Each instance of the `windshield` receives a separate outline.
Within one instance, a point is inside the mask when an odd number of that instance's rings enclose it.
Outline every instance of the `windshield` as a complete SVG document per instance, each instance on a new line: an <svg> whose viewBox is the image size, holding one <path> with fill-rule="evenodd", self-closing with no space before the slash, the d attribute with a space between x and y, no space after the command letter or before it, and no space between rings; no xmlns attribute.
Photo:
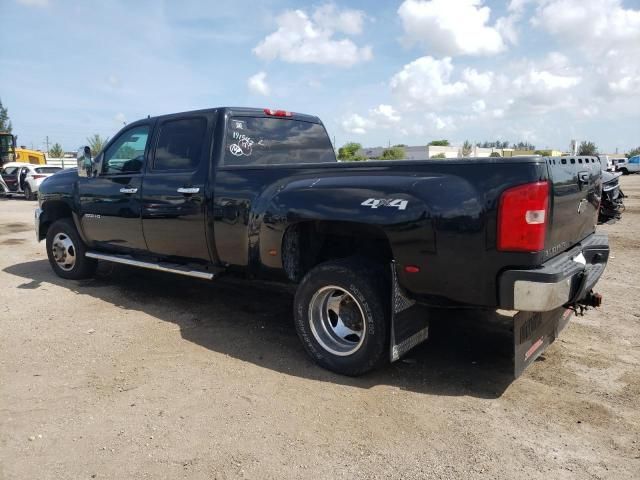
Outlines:
<svg viewBox="0 0 640 480"><path fill-rule="evenodd" d="M9 151L12 147L12 136L8 134L1 134L0 137L0 152L5 152Z"/></svg>

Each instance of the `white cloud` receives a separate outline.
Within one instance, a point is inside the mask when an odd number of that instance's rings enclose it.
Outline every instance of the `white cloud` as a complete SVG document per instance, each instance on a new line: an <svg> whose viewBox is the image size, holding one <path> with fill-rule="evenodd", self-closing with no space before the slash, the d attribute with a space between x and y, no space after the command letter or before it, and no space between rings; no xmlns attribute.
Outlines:
<svg viewBox="0 0 640 480"><path fill-rule="evenodd" d="M573 42L584 46L595 47L607 49L616 44L625 44L629 42L635 42L635 49L640 41L640 10L624 9L621 0L547 0L541 3L532 22L551 33L561 36L567 41Z"/></svg>
<svg viewBox="0 0 640 480"><path fill-rule="evenodd" d="M361 116L357 114L351 114L342 121L342 126L345 131L349 133L361 135L366 134L368 130L374 125L372 121Z"/></svg>
<svg viewBox="0 0 640 480"><path fill-rule="evenodd" d="M466 93L469 86L463 82L450 82L450 78L453 71L453 66L450 57L445 57L441 61L429 56L424 56L404 66L402 70L393 76L390 83L392 92L400 98L407 107L417 104L422 105L431 105L439 103L449 98L460 96Z"/></svg>
<svg viewBox="0 0 640 480"><path fill-rule="evenodd" d="M449 129L450 130L455 129L455 124L452 116L440 116L433 113L429 113L425 115L425 119L427 120L428 124L432 129L441 130Z"/></svg>
<svg viewBox="0 0 640 480"><path fill-rule="evenodd" d="M330 5L316 9L311 19L303 10L287 10L277 18L278 29L263 39L253 50L254 54L264 60L270 61L278 58L288 63L311 63L333 65L344 67L350 67L357 63L370 60L373 56L371 46L360 47L348 38L335 39L335 33L340 32L351 35L362 32L363 13L355 10L338 11L334 6Z"/></svg>
<svg viewBox="0 0 640 480"><path fill-rule="evenodd" d="M247 82L247 85L251 93L267 96L270 92L270 88L266 80L266 73L262 71L250 77Z"/></svg>
<svg viewBox="0 0 640 480"><path fill-rule="evenodd" d="M612 92L617 94L632 95L637 95L640 91L640 75L633 76L631 75L627 75L617 80L609 81L608 84L609 87Z"/></svg>
<svg viewBox="0 0 640 480"><path fill-rule="evenodd" d="M506 46L501 34L496 27L488 25L491 9L483 4L482 0L405 0L398 10L407 39L411 43L419 43L425 45L430 51L439 55L486 55L495 54L505 50ZM507 25L503 22L501 28L505 31Z"/></svg>
<svg viewBox="0 0 640 480"><path fill-rule="evenodd" d="M370 110L370 116L376 124L383 125L383 126L393 124L400 122L401 118L400 114L396 110L393 106L385 104L381 104L376 107Z"/></svg>
<svg viewBox="0 0 640 480"><path fill-rule="evenodd" d="M575 90L582 82L580 71L569 67L568 58L555 52L539 62L515 62L510 65L508 75L487 71L481 71L468 67L459 71L450 57L439 59L427 56L419 58L407 64L390 79L390 89L398 101L397 106L388 105L398 118L402 118L402 128L409 132L411 123L420 122L424 124L424 131L436 132L444 129L452 130L482 119L499 119L532 113L547 113L554 110L575 109L580 105ZM360 128L366 131L388 127L391 123L380 121L383 105L369 110L369 116L357 116L367 124L352 122L350 128ZM416 115L425 109L432 110L420 120L416 120Z"/></svg>
<svg viewBox="0 0 640 480"><path fill-rule="evenodd" d="M581 81L580 77L574 76L564 76L556 75L547 71L539 71L532 68L526 73L518 77L514 80L513 85L520 89L521 91L532 90L547 92L559 89L567 89L576 85Z"/></svg>
<svg viewBox="0 0 640 480"><path fill-rule="evenodd" d="M480 99L473 102L471 106L472 110L476 113L480 113L484 112L486 108L486 104L484 100Z"/></svg>
<svg viewBox="0 0 640 480"><path fill-rule="evenodd" d="M516 45L519 39L517 25L521 18L521 14L513 14L497 19L495 27L496 31L500 34L502 38L511 44Z"/></svg>
<svg viewBox="0 0 640 480"><path fill-rule="evenodd" d="M347 9L341 11L333 4L326 4L317 8L313 15L313 20L323 28L343 33L349 35L357 35L362 33L365 16L364 12L359 10Z"/></svg>
<svg viewBox="0 0 640 480"><path fill-rule="evenodd" d="M375 129L387 129L396 126L402 119L399 113L392 105L384 104L381 104L369 110L367 117L356 114L351 114L344 118L341 124L344 131L355 134L365 134L369 131Z"/></svg>
<svg viewBox="0 0 640 480"><path fill-rule="evenodd" d="M624 103L625 96L640 95L640 91L637 87L640 82L640 20L640 9L625 8L620 0L538 0L538 6L531 23L562 41L565 48L575 49L582 58L582 63L593 65L590 75L592 101L607 101L606 97L617 98Z"/></svg>
<svg viewBox="0 0 640 480"><path fill-rule="evenodd" d="M529 2L530 4L532 0L511 0L508 5L508 9L510 12L521 13L522 11Z"/></svg>
<svg viewBox="0 0 640 480"><path fill-rule="evenodd" d="M491 88L493 81L494 76L493 72L485 72L481 73L472 68L466 68L463 72L462 77L465 82L475 91L482 94L486 94Z"/></svg>
<svg viewBox="0 0 640 480"><path fill-rule="evenodd" d="M551 51L553 52L549 52L544 60L543 65L547 68L554 70L569 70L571 67L569 58L565 54L555 51Z"/></svg>

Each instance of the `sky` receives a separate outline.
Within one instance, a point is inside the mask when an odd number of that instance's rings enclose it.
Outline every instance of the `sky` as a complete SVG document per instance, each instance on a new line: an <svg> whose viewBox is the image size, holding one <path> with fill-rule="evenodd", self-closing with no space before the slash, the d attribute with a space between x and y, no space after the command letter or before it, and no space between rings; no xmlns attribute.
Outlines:
<svg viewBox="0 0 640 480"><path fill-rule="evenodd" d="M494 141L528 141L540 148L568 149L571 139L594 141L602 153L623 152L640 145L640 0L439 0L302 2L285 0L145 1L0 0L0 100L8 109L19 144L45 149L46 138L72 152L94 133L110 138L127 122L154 115L220 106L270 107L320 116L338 147L351 140L370 147L392 144L424 145L433 139L449 139L452 143Z"/></svg>

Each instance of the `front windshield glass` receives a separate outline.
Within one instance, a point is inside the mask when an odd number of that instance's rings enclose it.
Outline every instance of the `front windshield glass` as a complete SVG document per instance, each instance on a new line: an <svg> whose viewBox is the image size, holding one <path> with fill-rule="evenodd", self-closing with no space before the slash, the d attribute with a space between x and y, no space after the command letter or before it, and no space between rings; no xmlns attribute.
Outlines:
<svg viewBox="0 0 640 480"><path fill-rule="evenodd" d="M9 151L11 149L12 145L12 136L10 135L6 135L2 134L4 135L0 135L0 151L5 152Z"/></svg>

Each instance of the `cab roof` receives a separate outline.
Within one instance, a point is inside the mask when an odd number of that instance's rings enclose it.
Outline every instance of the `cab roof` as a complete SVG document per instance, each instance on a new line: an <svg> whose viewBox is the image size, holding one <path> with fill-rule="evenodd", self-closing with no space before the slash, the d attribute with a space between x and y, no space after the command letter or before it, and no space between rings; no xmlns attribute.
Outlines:
<svg viewBox="0 0 640 480"><path fill-rule="evenodd" d="M268 108L231 107L230 107L222 107L194 110L167 114L150 117L146 119L140 119L133 123L150 119L152 120L163 119L188 115L214 113L222 111L224 115L228 117L233 116L246 116L282 118L286 118L296 120L300 120L312 123L322 124L320 118L316 116L300 113ZM287 113L287 115L278 115L279 112Z"/></svg>

